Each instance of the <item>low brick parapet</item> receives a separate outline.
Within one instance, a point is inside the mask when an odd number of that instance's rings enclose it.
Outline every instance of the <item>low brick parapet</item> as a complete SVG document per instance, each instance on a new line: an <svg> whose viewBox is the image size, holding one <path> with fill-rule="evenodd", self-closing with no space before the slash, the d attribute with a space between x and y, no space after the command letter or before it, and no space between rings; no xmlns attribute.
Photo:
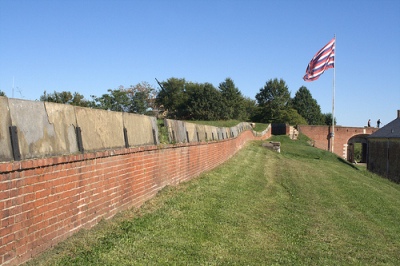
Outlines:
<svg viewBox="0 0 400 266"><path fill-rule="evenodd" d="M258 136L248 129L236 137L218 141L157 146L151 145L142 147L111 150L55 157L0 163L0 265L17 265L26 261L70 236L82 228L90 228L102 219L109 219L118 212L133 207L138 207L167 185L175 185L189 180L204 172L212 169L229 159L249 141L267 139L272 135L268 130L262 136Z"/></svg>

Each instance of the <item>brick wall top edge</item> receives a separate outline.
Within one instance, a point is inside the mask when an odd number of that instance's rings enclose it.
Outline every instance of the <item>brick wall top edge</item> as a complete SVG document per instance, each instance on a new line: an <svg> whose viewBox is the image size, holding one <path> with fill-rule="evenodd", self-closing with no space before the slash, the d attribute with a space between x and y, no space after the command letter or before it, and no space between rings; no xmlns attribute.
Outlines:
<svg viewBox="0 0 400 266"><path fill-rule="evenodd" d="M40 158L30 159L19 161L4 162L0 162L0 174L9 172L18 171L22 171L28 169L43 167L53 165L69 163L78 161L98 159L99 158L108 157L141 152L155 150L160 147L154 145L145 146L128 148L117 149L91 152L80 154L75 154L53 157Z"/></svg>
<svg viewBox="0 0 400 266"><path fill-rule="evenodd" d="M20 161L0 162L0 174L5 173L18 171L22 171L28 169L38 168L47 166L54 165L69 163L73 162L86 160L90 160L107 157L123 155L127 154L134 153L149 151L160 149L168 149L201 145L207 145L213 143L223 142L230 141L236 138L231 137L220 140L198 142L184 143L153 145L108 150L84 153L82 154L76 154L52 157L29 159ZM254 134L251 130L247 130L241 133L249 132L257 139L261 137L262 139L262 136L253 135Z"/></svg>
<svg viewBox="0 0 400 266"><path fill-rule="evenodd" d="M335 129L339 128L352 129L377 129L379 128L371 127L359 127L349 126L345 126L335 125ZM316 127L322 127L327 128L332 126L329 125L298 125L299 128Z"/></svg>

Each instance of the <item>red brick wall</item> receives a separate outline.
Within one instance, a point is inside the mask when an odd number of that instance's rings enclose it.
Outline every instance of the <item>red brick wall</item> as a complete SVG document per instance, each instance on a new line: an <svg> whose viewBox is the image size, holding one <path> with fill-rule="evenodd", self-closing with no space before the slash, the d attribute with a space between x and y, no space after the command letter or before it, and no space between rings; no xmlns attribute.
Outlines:
<svg viewBox="0 0 400 266"><path fill-rule="evenodd" d="M163 147L151 146L90 153L15 162L0 163L0 265L16 265L26 261L39 253L65 239L80 229L91 227L103 218L108 219L120 211L132 207L138 207L144 202L152 197L166 185L174 185L191 179L203 172L212 169L228 159L240 149L247 141L257 139L266 139L270 137L270 131L262 137L255 137L251 131L245 131L236 138L218 142L170 145Z"/></svg>
<svg viewBox="0 0 400 266"><path fill-rule="evenodd" d="M312 139L314 146L321 149L328 150L329 148L328 143L329 127L327 126L306 126L300 125L302 126L298 126L299 133L301 133L307 136L311 139Z"/></svg>
<svg viewBox="0 0 400 266"><path fill-rule="evenodd" d="M367 128L357 127L349 127L335 126L334 143L334 153L341 157L346 157L347 151L347 144L350 138L356 135L365 134L371 134L379 129L372 127ZM330 139L329 141L330 126L321 126L303 125L299 125L298 128L299 132L307 136L314 141L314 146L321 149L326 150L330 150Z"/></svg>

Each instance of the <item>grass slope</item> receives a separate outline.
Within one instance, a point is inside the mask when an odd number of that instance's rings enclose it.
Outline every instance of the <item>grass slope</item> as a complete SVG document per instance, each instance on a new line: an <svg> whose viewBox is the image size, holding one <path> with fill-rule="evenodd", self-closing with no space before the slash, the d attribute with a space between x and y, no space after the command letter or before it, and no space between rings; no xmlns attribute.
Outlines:
<svg viewBox="0 0 400 266"><path fill-rule="evenodd" d="M139 209L123 212L111 220L102 222L92 230L84 230L28 264L31 265L226 265L400 265L400 186L347 163L330 153L308 146L304 138L293 142L286 137L273 137L273 141L282 141L281 154L262 148L260 142L252 142L222 166L196 179L176 187L168 187Z"/></svg>
<svg viewBox="0 0 400 266"><path fill-rule="evenodd" d="M206 125L218 127L233 127L237 125L243 121L237 120L230 120L210 121L189 121L191 120L187 121L186 122L204 125ZM269 125L270 124L259 123L255 123L255 128L252 130L259 132L261 132L265 130Z"/></svg>

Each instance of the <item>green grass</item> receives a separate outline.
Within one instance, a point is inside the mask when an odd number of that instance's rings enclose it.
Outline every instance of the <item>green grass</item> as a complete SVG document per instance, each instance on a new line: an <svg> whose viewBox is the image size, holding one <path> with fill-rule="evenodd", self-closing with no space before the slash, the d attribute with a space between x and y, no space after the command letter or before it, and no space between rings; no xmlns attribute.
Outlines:
<svg viewBox="0 0 400 266"><path fill-rule="evenodd" d="M153 199L144 204L142 208L125 211L109 221L104 221L91 230L83 230L28 265L314 265L400 265L400 186L354 165L349 164L330 153L307 145L307 139L301 136L298 141L289 140L285 135L267 140L282 141L280 154L262 147L260 142L251 142L230 160L216 169L178 187L167 187Z"/></svg>
<svg viewBox="0 0 400 266"><path fill-rule="evenodd" d="M237 125L243 121L235 120L221 120L219 121L186 121L188 122L198 124L208 125L212 126L221 127L233 127ZM270 124L259 123L255 123L256 125L254 129L255 131L260 132L264 131L268 126Z"/></svg>
<svg viewBox="0 0 400 266"><path fill-rule="evenodd" d="M362 159L362 143L354 143L354 159L356 162L360 162Z"/></svg>
<svg viewBox="0 0 400 266"><path fill-rule="evenodd" d="M270 124L259 123L255 123L255 126L254 131L261 132L265 130Z"/></svg>
<svg viewBox="0 0 400 266"><path fill-rule="evenodd" d="M190 120L185 122L191 123L205 125L213 126L218 127L233 127L242 122L243 121L235 120L228 120L210 121L192 121Z"/></svg>
<svg viewBox="0 0 400 266"><path fill-rule="evenodd" d="M168 130L165 126L164 123L164 119L157 119L158 132L158 136L160 144L167 144L169 143Z"/></svg>

